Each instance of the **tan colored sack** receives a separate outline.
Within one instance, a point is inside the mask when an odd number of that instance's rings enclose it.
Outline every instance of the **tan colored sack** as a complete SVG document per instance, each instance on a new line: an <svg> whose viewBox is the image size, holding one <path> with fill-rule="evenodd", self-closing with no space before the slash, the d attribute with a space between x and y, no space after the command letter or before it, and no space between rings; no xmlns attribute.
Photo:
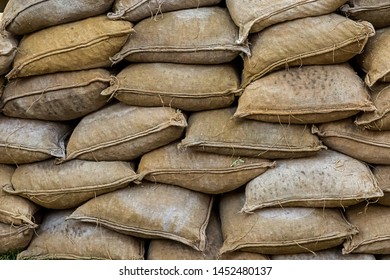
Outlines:
<svg viewBox="0 0 390 280"><path fill-rule="evenodd" d="M226 8L218 7L202 7L204 8L188 9L166 13L162 18L157 21L151 18L145 19L138 23L134 27L135 33L131 35L121 51L111 59L115 63L125 59L131 62L166 62L190 64L219 64L229 62L238 56L241 52L245 52L249 54L249 48L245 45L235 43L238 36L238 29L232 20Z"/></svg>
<svg viewBox="0 0 390 280"><path fill-rule="evenodd" d="M244 65L242 85L245 87L255 80L277 69L306 65L321 65L342 63L348 61L353 57L362 51L369 37L373 36L375 33L373 26L367 22L356 22L338 14L331 14L314 17L310 17L289 21L272 26L254 35L250 38L251 44L251 56L246 56L244 60Z"/></svg>
<svg viewBox="0 0 390 280"><path fill-rule="evenodd" d="M252 215L240 212L244 204L245 198L245 193L231 193L223 196L220 203L220 213L222 225L222 230L224 238L224 243L220 253L232 252L238 250L266 254L287 254L304 253L323 250L335 247L341 244L347 239L358 232L354 226L348 223L338 209L324 208L310 208L298 207L276 208L268 208L255 211Z"/></svg>
<svg viewBox="0 0 390 280"><path fill-rule="evenodd" d="M4 33L0 33L0 75L6 74L11 68L12 67L12 63L16 54L17 46L18 46L18 42L15 37L11 34L7 32L2 32ZM1 19L0 17L0 21L1 23Z"/></svg>
<svg viewBox="0 0 390 280"><path fill-rule="evenodd" d="M76 158L88 160L102 161L103 160L132 160L154 149L167 144L179 138L187 125L185 117L182 113L171 108L157 107L152 108L128 106L122 103L118 103L95 112L84 117L76 127L71 135L67 147L67 160Z"/></svg>
<svg viewBox="0 0 390 280"><path fill-rule="evenodd" d="M43 29L25 36L20 42L16 56L13 64L13 68L7 75L7 79L29 76L60 72L80 70L111 66L110 57L119 52L122 47L125 43L129 35L133 31L131 23L126 21L111 21L103 14L102 16L93 17L78 21L59 25Z"/></svg>
<svg viewBox="0 0 390 280"><path fill-rule="evenodd" d="M343 4L348 1L346 0L293 0L264 0L260 1L246 0L226 0L226 4L233 20L240 29L240 33L239 42L243 42L247 37L249 33L256 33L270 26L281 22L288 21L299 18L303 18L311 16L316 16L330 13L335 11Z"/></svg>
<svg viewBox="0 0 390 280"><path fill-rule="evenodd" d="M0 100L1 98L2 97L5 86L5 78L4 76L0 76Z"/></svg>
<svg viewBox="0 0 390 280"><path fill-rule="evenodd" d="M11 80L5 89L3 97L1 101L3 107L2 111L5 115L13 117L60 121L75 119L97 110L107 103L108 97L101 96L100 92L108 87L110 79L110 72L104 69L87 70L49 74Z"/></svg>
<svg viewBox="0 0 390 280"><path fill-rule="evenodd" d="M102 194L126 187L132 182L137 181L139 176L133 170L130 163L126 162L100 162L76 160L71 161L58 165L52 160L48 160L41 162L19 166L15 171L12 177L12 186L4 187L5 192L25 197L43 207L53 209L67 209L79 206L83 203L92 198Z"/></svg>
<svg viewBox="0 0 390 280"><path fill-rule="evenodd" d="M242 211L250 213L255 210L267 207L285 207L289 206L296 207L346 207L370 199L375 200L384 194L377 184L376 180L368 166L361 162L355 159L337 152L329 150L321 152L318 156L299 159L295 159L279 160L276 167L253 179L246 185L245 192L245 203Z"/></svg>
<svg viewBox="0 0 390 280"><path fill-rule="evenodd" d="M164 18L166 12L186 9L191 8L197 8L205 6L211 6L216 5L222 1L220 0L188 0L184 1L180 0L116 0L112 8L113 12L108 13L108 18L113 19L124 19L132 22L136 22L148 17L151 17L155 19L160 15Z"/></svg>
<svg viewBox="0 0 390 280"><path fill-rule="evenodd" d="M382 206L375 204L360 203L360 204L346 209L346 216L349 221L359 229L359 233L350 239L345 241L343 252L344 254L353 253L376 254L390 254L390 230L389 225L390 207Z"/></svg>
<svg viewBox="0 0 390 280"><path fill-rule="evenodd" d="M384 165L378 165L372 168L373 172L373 173L378 183L378 185L382 190L384 192L384 196L379 198L377 202L378 204L386 206L390 206L390 166Z"/></svg>
<svg viewBox="0 0 390 280"><path fill-rule="evenodd" d="M145 182L139 185L115 191L92 199L75 210L68 219L98 224L118 232L143 238L154 239L164 238L180 242L200 251L204 251L206 244L206 238L205 233L208 223L213 201L212 196L196 192L172 185Z"/></svg>
<svg viewBox="0 0 390 280"><path fill-rule="evenodd" d="M171 107L187 111L197 111L228 107L235 101L235 95L241 93L240 84L240 78L235 68L231 64L211 65L194 65L163 63L141 63L139 64L131 64L121 71L111 82L111 86L102 93L104 95L114 95L117 99L126 104L137 106L160 106Z"/></svg>
<svg viewBox="0 0 390 280"><path fill-rule="evenodd" d="M64 3L64 0L9 0L4 11L4 16L1 29L6 29L15 34L21 35L34 32L34 31L48 27L78 20L102 14L109 11L114 0L78 0L76 4Z"/></svg>
<svg viewBox="0 0 390 280"><path fill-rule="evenodd" d="M274 167L275 163L264 159L235 157L229 156L192 151L188 149L179 149L177 143L175 142L150 152L142 156L137 171L143 178L152 182L157 182L176 185L185 188L205 193L214 194L224 193L239 188L255 177L263 173L268 169Z"/></svg>
<svg viewBox="0 0 390 280"><path fill-rule="evenodd" d="M118 233L94 224L79 222L65 219L72 213L72 210L61 210L59 211L48 211L30 244L27 249L17 255L17 259L22 260L63 259L70 260L90 259L95 260L144 260L144 241L140 239Z"/></svg>
<svg viewBox="0 0 390 280"><path fill-rule="evenodd" d="M4 254L9 252L13 252L22 250L26 248L30 242L32 238L34 233L34 229L38 225L25 224L17 226L8 224L0 223L0 254Z"/></svg>
<svg viewBox="0 0 390 280"><path fill-rule="evenodd" d="M272 255L271 258L273 260L327 260L376 260L375 256L371 254L342 254L342 250L337 247L335 248L328 249L312 253L302 253L298 254L280 255Z"/></svg>
<svg viewBox="0 0 390 280"><path fill-rule="evenodd" d="M30 163L47 159L52 157L63 158L65 155L65 146L64 141L71 131L71 127L64 123L22 119L5 117L0 115L0 163L7 164L17 164Z"/></svg>
<svg viewBox="0 0 390 280"><path fill-rule="evenodd" d="M298 124L307 123L323 123L347 118L357 114L362 111L374 111L375 107L371 101L368 92L360 78L349 64L342 64L338 65L312 66L296 67L292 68L287 71L283 70L272 73L253 82L246 87L243 93L240 97L235 117L243 117L260 121L282 123L294 123Z"/></svg>
<svg viewBox="0 0 390 280"><path fill-rule="evenodd" d="M318 126L313 126L312 129L313 133L317 134L326 146L334 150L341 152L359 160L369 163L376 164L390 164L390 131L372 131L363 129L354 124L353 119L349 118L344 120L321 124Z"/></svg>
<svg viewBox="0 0 390 280"><path fill-rule="evenodd" d="M205 111L194 113L189 117L186 135L180 144L184 147L200 151L210 152L232 156L236 156L259 157L272 159L279 158L294 158L310 156L325 148L316 136L311 134L310 129L303 125L287 125L250 120L233 118L236 108L232 107L224 109Z"/></svg>

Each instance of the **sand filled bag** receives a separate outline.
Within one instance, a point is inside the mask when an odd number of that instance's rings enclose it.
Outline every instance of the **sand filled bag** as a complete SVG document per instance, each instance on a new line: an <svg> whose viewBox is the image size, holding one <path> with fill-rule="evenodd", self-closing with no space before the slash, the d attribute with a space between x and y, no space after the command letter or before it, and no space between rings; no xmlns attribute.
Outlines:
<svg viewBox="0 0 390 280"><path fill-rule="evenodd" d="M6 75L9 79L21 77L68 71L82 70L103 67L110 67L112 63L109 58L116 54L122 47L125 43L129 35L133 31L131 23L126 21L111 21L103 14L102 16L92 17L78 21L59 25L47 28L24 36L20 42L16 56L13 65L13 69Z"/></svg>
<svg viewBox="0 0 390 280"><path fill-rule="evenodd" d="M375 33L373 26L367 22L356 22L343 16L332 13L332 14L293 20L275 25L255 34L250 38L251 46L251 56L246 56L244 60L244 65L242 85L245 87L255 80L260 78L268 73L276 70L295 66L336 64L346 62L358 54L361 53L369 37L372 37Z"/></svg>
<svg viewBox="0 0 390 280"><path fill-rule="evenodd" d="M165 13L163 17L156 20L152 18L148 18L141 21L134 26L135 33L130 36L128 40L119 53L111 59L115 63L125 59L131 62L165 62L189 64L217 64L229 62L238 56L241 52L245 52L249 54L249 49L246 45L235 43L238 36L238 29L232 20L226 8L218 7L203 7L201 8L189 9Z"/></svg>
<svg viewBox="0 0 390 280"><path fill-rule="evenodd" d="M275 163L268 160L256 158L235 157L201 152L192 151L189 149L179 149L177 143L175 142L150 152L142 156L139 164L137 173L141 175L146 180L153 182L157 182L176 185L185 188L205 193L216 194L227 192L245 185L248 181L265 172L270 168L274 167Z"/></svg>
<svg viewBox="0 0 390 280"><path fill-rule="evenodd" d="M261 122L253 120L233 118L236 108L231 107L223 109L198 112L191 114L188 121L188 126L185 137L181 142L181 146L190 149L199 151L210 152L232 156L238 156L257 157L273 159L280 158L294 158L310 156L325 148L321 143L317 136L311 134L310 128L303 125L295 125Z"/></svg>
<svg viewBox="0 0 390 280"><path fill-rule="evenodd" d="M72 260L144 260L144 241L140 239L124 235L93 224L69 220L65 220L72 213L73 209L71 210L48 211L45 215L40 226L37 230L36 234L27 248L16 256L18 260L42 260L49 259Z"/></svg>
<svg viewBox="0 0 390 280"><path fill-rule="evenodd" d="M5 224L0 222L0 255L5 254L9 252L14 252L22 250L26 248L29 244L34 234L34 230L38 225L24 224L20 225L16 226L16 225Z"/></svg>
<svg viewBox="0 0 390 280"><path fill-rule="evenodd" d="M99 94L110 85L110 72L104 69L92 69L77 71L56 73L24 78L18 78L10 81L5 89L1 102L2 110L3 114L13 117L60 121L70 120L82 117L104 106L108 102L108 98Z"/></svg>
<svg viewBox="0 0 390 280"><path fill-rule="evenodd" d="M206 231L213 202L212 196L196 192L176 186L156 183L143 182L142 184L119 190L94 198L82 205L73 212L69 219L92 223L94 225L98 224L121 233L148 239L168 239L177 241L187 245L198 251L204 251L206 247Z"/></svg>
<svg viewBox="0 0 390 280"><path fill-rule="evenodd" d="M390 165L378 165L371 168L375 177L377 181L379 187L380 187L384 194L384 196L379 198L377 202L378 204L386 206L390 206Z"/></svg>
<svg viewBox="0 0 390 280"><path fill-rule="evenodd" d="M193 65L166 63L139 63L129 65L111 80L111 86L102 92L103 95L113 95L120 101L128 105L141 106L158 106L171 107L187 111L196 111L213 109L227 107L233 103L236 95L241 93L240 84L240 78L238 73L232 64L210 65Z"/></svg>
<svg viewBox="0 0 390 280"><path fill-rule="evenodd" d="M334 248L328 249L311 253L290 254L284 255L272 255L271 258L273 260L299 260L303 261L308 260L377 260L373 254L342 254L342 249L338 247Z"/></svg>
<svg viewBox="0 0 390 280"><path fill-rule="evenodd" d="M67 160L76 158L95 161L114 160L132 160L154 149L165 145L181 137L182 134L187 124L185 116L179 111L168 107L141 107L129 106L122 103L117 103L90 114L83 118L74 130L70 137L67 147Z"/></svg>
<svg viewBox="0 0 390 280"><path fill-rule="evenodd" d="M333 121L350 117L357 114L362 111L366 112L374 111L375 107L370 100L370 96L361 79L349 64L341 64L339 65L311 66L296 67L292 68L287 71L283 70L277 71L259 79L248 85L239 99L237 110L234 115L235 117L246 118L267 122L305 124L316 123L321 123Z"/></svg>
<svg viewBox="0 0 390 280"><path fill-rule="evenodd" d="M12 67L12 63L16 54L18 43L17 39L10 33L5 31L2 33L0 33L0 75L6 74ZM0 17L0 22L1 20L1 15Z"/></svg>
<svg viewBox="0 0 390 280"><path fill-rule="evenodd" d="M67 162L58 165L52 160L48 160L36 163L21 165L17 168L12 177L12 185L4 188L5 192L21 196L26 198L46 208L55 209L67 209L79 206L86 201L96 196L122 188L127 187L130 182L137 181L139 176L134 172L130 162L118 162L114 161L110 162L100 162L77 160Z"/></svg>

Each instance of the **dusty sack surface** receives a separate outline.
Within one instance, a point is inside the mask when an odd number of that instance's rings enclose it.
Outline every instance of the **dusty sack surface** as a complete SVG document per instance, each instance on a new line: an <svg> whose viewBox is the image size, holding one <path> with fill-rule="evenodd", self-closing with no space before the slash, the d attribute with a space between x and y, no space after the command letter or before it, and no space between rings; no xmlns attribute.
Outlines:
<svg viewBox="0 0 390 280"><path fill-rule="evenodd" d="M12 63L15 57L17 49L18 43L17 39L10 33L5 31L2 33L0 33L0 75L6 74L12 67ZM0 12L0 23L2 19Z"/></svg>
<svg viewBox="0 0 390 280"><path fill-rule="evenodd" d="M315 252L315 254L311 253L290 254L286 255L272 255L271 258L273 260L376 260L375 256L371 254L342 254L341 248L337 247L333 248L320 251Z"/></svg>
<svg viewBox="0 0 390 280"><path fill-rule="evenodd" d="M0 222L0 254L4 254L11 251L15 251L22 250L26 248L30 242L34 234L34 229L38 225L25 224L16 226L16 225L5 224Z"/></svg>
<svg viewBox="0 0 390 280"><path fill-rule="evenodd" d="M377 165L372 168L373 172L374 175L378 183L378 185L382 190L384 192L384 196L379 198L380 199L376 202L379 204L385 206L390 206L390 166L386 165Z"/></svg>

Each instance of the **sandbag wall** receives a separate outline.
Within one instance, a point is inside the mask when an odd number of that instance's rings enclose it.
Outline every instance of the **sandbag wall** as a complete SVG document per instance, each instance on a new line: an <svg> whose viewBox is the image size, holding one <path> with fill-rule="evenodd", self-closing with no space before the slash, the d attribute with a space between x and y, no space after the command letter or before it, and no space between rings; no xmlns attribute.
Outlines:
<svg viewBox="0 0 390 280"><path fill-rule="evenodd" d="M372 1L368 7L361 1L329 0L307 1L262 1L256 5L250 0L143 1L137 0L96 1L92 7L87 0L66 7L59 1L31 1L9 0L1 20L2 35L0 65L2 89L0 108L0 254L17 250L19 259L383 259L390 253L390 229L386 226L390 218L390 172L388 104L388 69L387 32L390 1Z"/></svg>

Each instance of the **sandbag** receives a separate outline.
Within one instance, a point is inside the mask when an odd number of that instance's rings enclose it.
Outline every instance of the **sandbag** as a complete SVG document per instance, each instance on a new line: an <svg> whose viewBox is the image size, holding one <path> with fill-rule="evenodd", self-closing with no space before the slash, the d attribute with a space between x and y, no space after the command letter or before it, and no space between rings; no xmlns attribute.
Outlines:
<svg viewBox="0 0 390 280"><path fill-rule="evenodd" d="M63 72L30 77L11 80L5 89L1 101L2 111L4 115L21 118L26 118L57 121L63 121L75 119L82 117L104 106L107 102L109 98L100 95L101 91L109 86L110 78L110 72L104 69L92 69L69 72Z"/></svg>
<svg viewBox="0 0 390 280"><path fill-rule="evenodd" d="M377 166L372 167L373 173L378 183L378 185L381 189L383 191L384 195L378 199L377 203L384 206L390 206L390 166L386 165L377 165Z"/></svg>
<svg viewBox="0 0 390 280"><path fill-rule="evenodd" d="M126 162L100 162L77 160L70 161L58 165L52 160L48 160L36 163L21 165L17 167L11 179L12 185L4 188L5 192L25 197L39 205L51 209L67 209L79 206L88 200L96 196L122 188L127 187L130 182L138 181L138 175L134 172L130 163Z"/></svg>
<svg viewBox="0 0 390 280"><path fill-rule="evenodd" d="M113 12L108 13L108 18L113 19L124 19L132 22L136 22L148 17L157 18L160 14L162 18L166 12L191 8L199 8L199 7L216 5L222 1L220 0L188 0L184 1L180 0L116 0L112 8Z"/></svg>
<svg viewBox="0 0 390 280"><path fill-rule="evenodd" d="M175 142L158 149L156 149L142 156L139 164L137 173L141 175L146 180L153 182L157 182L176 185L188 189L205 193L214 194L224 193L239 188L255 177L267 171L267 169L274 167L275 163L264 159L235 157L201 152L192 151L188 149L178 149L178 142Z"/></svg>
<svg viewBox="0 0 390 280"><path fill-rule="evenodd" d="M52 157L63 158L65 157L65 140L72 130L71 126L65 123L52 122L37 120L32 120L15 118L11 118L0 115L0 163L7 164L19 164L30 163L47 159Z"/></svg>
<svg viewBox="0 0 390 280"><path fill-rule="evenodd" d="M202 8L189 9L165 13L163 17L157 21L151 18L144 19L134 26L135 33L131 34L128 40L120 52L111 59L115 63L125 59L131 62L165 62L189 64L217 64L230 62L242 52L250 53L247 45L235 43L238 36L238 29L235 25L230 16L227 9L219 7L200 7Z"/></svg>
<svg viewBox="0 0 390 280"><path fill-rule="evenodd" d="M187 245L196 250L201 251L205 250L206 242L205 230L208 224L213 202L212 196L185 189L177 186L154 183L143 182L142 184L128 188L123 189L99 196L87 202L75 210L68 219L98 224L121 233L151 239L168 239L177 241Z"/></svg>
<svg viewBox="0 0 390 280"><path fill-rule="evenodd" d="M50 259L73 260L144 260L144 241L140 239L124 235L93 224L69 220L65 219L72 213L73 209L71 210L48 211L43 219L41 224L27 249L21 252L17 256L17 260L41 260Z"/></svg>
<svg viewBox="0 0 390 280"><path fill-rule="evenodd" d="M235 100L235 95L241 93L240 84L240 78L235 68L231 64L211 65L193 65L166 63L141 63L129 65L111 80L111 86L102 92L103 95L113 95L120 101L128 105L141 106L160 106L171 107L187 111L194 111L207 110L226 107L230 106Z"/></svg>
<svg viewBox="0 0 390 280"><path fill-rule="evenodd" d="M154 149L167 144L179 138L187 125L186 118L181 112L171 108L163 107L142 107L128 106L121 103L117 103L85 116L78 124L71 135L67 147L67 160L78 158L79 159L99 161L112 160L132 160Z"/></svg>
<svg viewBox="0 0 390 280"><path fill-rule="evenodd" d="M271 159L284 158L296 158L314 155L319 151L325 148L316 136L311 134L310 129L304 125L289 125L261 122L252 120L233 118L236 107L232 107L223 109L198 112L191 114L188 121L185 137L181 142L181 146L187 148L199 151L210 152L232 156L237 156L258 157Z"/></svg>
<svg viewBox="0 0 390 280"><path fill-rule="evenodd" d="M0 76L0 100L2 97L5 86L5 78L4 76Z"/></svg>
<svg viewBox="0 0 390 280"><path fill-rule="evenodd" d="M133 31L131 23L126 21L111 21L103 14L102 16L92 17L78 21L54 26L24 36L21 40L13 64L13 68L6 76L8 79L53 73L89 69L103 67L110 67L112 63L109 58L118 52L125 43L129 35Z"/></svg>
<svg viewBox="0 0 390 280"><path fill-rule="evenodd" d="M334 248L328 249L312 253L289 254L287 255L272 255L271 258L273 260L303 260L301 261L310 260L376 260L375 256L371 254L342 254L342 250L338 247Z"/></svg>
<svg viewBox="0 0 390 280"><path fill-rule="evenodd" d="M341 245L344 241L358 232L356 228L345 220L339 209L325 208L288 207L284 208L269 208L258 210L251 214L240 212L244 204L245 198L245 193L233 193L226 194L221 198L220 205L220 214L224 239L224 244L219 253L233 252L238 250L265 254L289 254L313 252L331 248Z"/></svg>
<svg viewBox="0 0 390 280"><path fill-rule="evenodd" d="M245 56L243 73L242 86L245 87L255 80L277 69L293 67L293 66L335 64L348 61L362 51L367 42L368 38L373 36L375 33L373 26L367 22L356 22L338 14L332 13L332 14L293 20L275 25L255 34L250 38L251 46L251 56Z"/></svg>
<svg viewBox="0 0 390 280"><path fill-rule="evenodd" d="M76 4L64 3L64 0L9 0L4 11L4 16L3 21L0 27L1 31L5 29L17 35L21 35L29 33L51 26L79 20L90 17L99 15L109 11L114 0L78 0Z"/></svg>
<svg viewBox="0 0 390 280"><path fill-rule="evenodd" d="M277 71L259 79L248 85L239 99L237 110L234 115L236 117L243 117L266 122L306 124L315 123L321 123L344 119L355 115L362 111L367 112L374 111L376 108L370 100L370 96L362 81L349 64L342 64L338 65L312 66L295 67L287 71L283 70Z"/></svg>
<svg viewBox="0 0 390 280"><path fill-rule="evenodd" d="M249 33L256 33L270 26L278 23L295 19L327 14L335 11L348 0L302 0L298 1L286 0L273 1L269 0L264 1L242 0L226 0L226 4L234 22L240 29L240 35L238 41L243 42L247 37Z"/></svg>
<svg viewBox="0 0 390 280"><path fill-rule="evenodd" d="M0 222L0 254L4 254L10 252L14 252L22 250L26 248L30 242L34 234L34 230L38 225L24 224L20 225L16 226L16 225L5 224Z"/></svg>
<svg viewBox="0 0 390 280"><path fill-rule="evenodd" d="M0 31L0 75L6 74L12 67L12 63L17 51L18 42L17 40L11 33L4 31L2 34ZM1 16L0 18L0 23L1 21Z"/></svg>

